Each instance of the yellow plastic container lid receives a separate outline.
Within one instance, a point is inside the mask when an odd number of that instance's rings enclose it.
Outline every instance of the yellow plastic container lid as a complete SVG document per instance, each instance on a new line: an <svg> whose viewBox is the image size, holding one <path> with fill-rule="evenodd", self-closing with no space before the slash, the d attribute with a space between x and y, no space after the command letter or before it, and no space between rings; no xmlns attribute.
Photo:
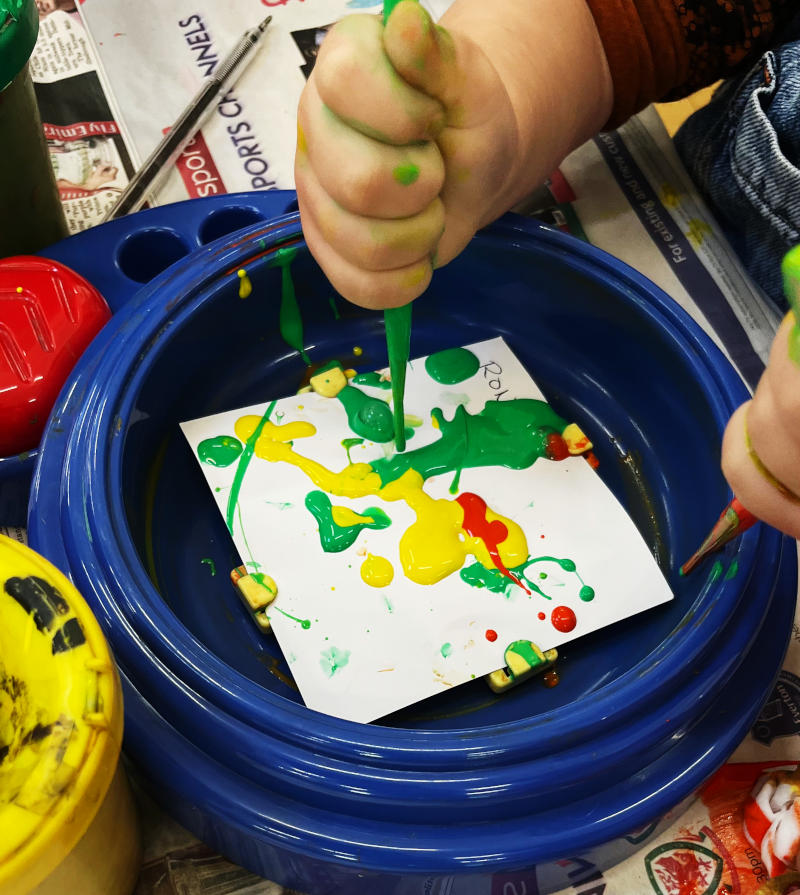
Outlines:
<svg viewBox="0 0 800 895"><path fill-rule="evenodd" d="M105 639L86 602L62 573L29 548L0 535L0 895L26 892L38 885L68 856L89 827L105 797L117 767L122 739L123 717L120 683Z"/></svg>

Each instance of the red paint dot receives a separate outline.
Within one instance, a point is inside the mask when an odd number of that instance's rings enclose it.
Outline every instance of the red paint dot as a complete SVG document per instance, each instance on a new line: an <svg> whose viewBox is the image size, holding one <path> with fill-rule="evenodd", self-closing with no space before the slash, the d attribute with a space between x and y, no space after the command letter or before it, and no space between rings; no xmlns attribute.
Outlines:
<svg viewBox="0 0 800 895"><path fill-rule="evenodd" d="M577 623L575 614L573 610L566 606L556 606L551 615L551 621L554 627L560 632L567 633L571 631L575 628Z"/></svg>
<svg viewBox="0 0 800 895"><path fill-rule="evenodd" d="M538 617L540 620L544 620L546 617L545 613L544 612L540 612L538 613Z"/></svg>
<svg viewBox="0 0 800 895"><path fill-rule="evenodd" d="M540 539L544 539L545 537L545 536L543 533L541 536L540 534Z"/></svg>
<svg viewBox="0 0 800 895"><path fill-rule="evenodd" d="M485 636L488 641L492 642L496 641L498 636L496 631L492 629L486 629Z"/></svg>

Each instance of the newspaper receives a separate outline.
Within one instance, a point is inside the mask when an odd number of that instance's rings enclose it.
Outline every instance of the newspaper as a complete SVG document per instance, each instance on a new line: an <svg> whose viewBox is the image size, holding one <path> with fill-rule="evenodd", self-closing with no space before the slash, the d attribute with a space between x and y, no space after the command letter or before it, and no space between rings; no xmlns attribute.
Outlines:
<svg viewBox="0 0 800 895"><path fill-rule="evenodd" d="M274 18L257 57L184 152L156 198L159 203L236 191L292 188L296 103L328 26L344 14L358 10L377 12L381 6L368 0L174 0L168 3L83 0L78 11L73 0L41 0L41 34L30 66L64 206L72 232L97 224L134 171L244 30L271 12ZM749 278L685 172L656 113L650 108L613 133L600 135L575 151L519 209L593 243L647 275L691 314L725 352L752 388L758 378L780 315ZM751 791L761 792L777 774L793 773L800 762L800 620L798 616L783 671L751 735L687 810L654 839L654 829L631 832L643 846L635 856L603 873L588 858L563 860L564 895L640 895L676 893L766 895L774 892L772 876L788 877L799 858L775 864L770 841L753 844L743 831L742 818L752 806ZM227 862L162 813L138 785L136 769L129 768L143 819L145 855L136 895L195 895L214 892L235 895L289 895L288 891ZM485 895L529 895L553 886L533 871L487 878ZM447 0L425 1L434 14L442 12ZM459 895L457 878L444 887L453 895ZM782 817L777 812L770 828L778 829ZM5 532L23 539L24 531Z"/></svg>

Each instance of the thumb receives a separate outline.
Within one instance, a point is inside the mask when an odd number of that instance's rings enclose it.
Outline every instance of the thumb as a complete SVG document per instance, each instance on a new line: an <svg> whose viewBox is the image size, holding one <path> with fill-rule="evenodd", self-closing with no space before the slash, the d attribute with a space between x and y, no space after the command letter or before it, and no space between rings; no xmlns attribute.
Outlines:
<svg viewBox="0 0 800 895"><path fill-rule="evenodd" d="M401 0L392 11L386 23L383 36L384 49L398 74L409 84L439 101L446 107L452 107L457 101L461 81L454 42L449 32L443 28L434 24L428 12L415 0Z"/></svg>

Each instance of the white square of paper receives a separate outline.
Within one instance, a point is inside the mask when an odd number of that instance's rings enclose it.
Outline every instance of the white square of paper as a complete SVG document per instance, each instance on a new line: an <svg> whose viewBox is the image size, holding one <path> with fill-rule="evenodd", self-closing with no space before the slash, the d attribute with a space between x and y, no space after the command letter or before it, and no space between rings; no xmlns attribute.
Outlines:
<svg viewBox="0 0 800 895"><path fill-rule="evenodd" d="M200 463L221 513L230 520L233 537L247 570L269 574L278 586L278 597L266 612L305 702L311 708L346 719L367 722L504 666L504 649L515 640L530 640L544 651L672 599L671 591L629 516L582 456L557 461L541 458L523 470L496 466L462 469L456 494L450 493L453 473L428 477L423 490L433 498L453 501L459 494L474 493L484 499L491 510L519 524L526 536L530 563L524 571L528 593L505 576L506 588L499 592L466 583L458 570L430 586L407 579L399 559L399 539L417 517L403 501L385 501L374 495L352 498L330 496L331 503L361 513L371 506L380 508L392 519L388 528L361 530L351 547L336 553L323 551L315 516L304 506L307 493L320 490L298 466L253 456L243 463L247 449L226 468ZM422 420L407 445L407 453L434 442L441 436L431 419L431 410L438 406L449 421L460 403L470 415L479 413L488 401L544 397L501 337L467 346L481 362L476 375L454 385L440 385L427 374L423 357L410 362L406 375L405 412ZM265 417L280 425L301 421L314 425L315 434L295 439L291 450L336 472L349 464L342 440L354 437L341 402L311 392L187 422L180 425L196 455L203 440L234 434L236 421L245 416ZM384 587L372 587L361 579L361 567L369 554L387 559L395 570L392 582ZM366 441L349 450L353 462L368 463L393 454L393 447ZM553 626L553 611L560 607L573 611L577 624L568 633ZM390 402L391 392L360 384L361 391ZM236 505L229 498L238 472L239 490ZM476 562L470 555L462 569Z"/></svg>

